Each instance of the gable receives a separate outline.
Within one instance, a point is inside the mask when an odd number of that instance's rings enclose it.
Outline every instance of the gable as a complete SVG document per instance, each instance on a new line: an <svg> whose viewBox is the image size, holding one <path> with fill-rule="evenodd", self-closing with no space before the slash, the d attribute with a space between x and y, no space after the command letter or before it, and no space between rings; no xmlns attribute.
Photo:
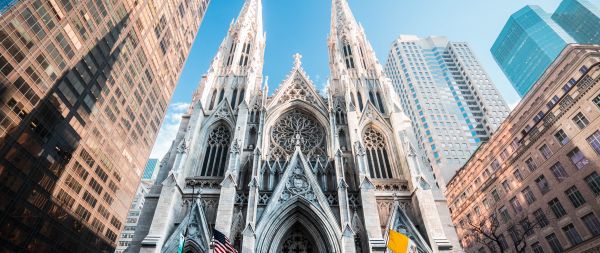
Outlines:
<svg viewBox="0 0 600 253"><path fill-rule="evenodd" d="M315 88L315 87L311 80L309 79L301 66L300 55L296 53L295 58L295 64L289 75L287 77L282 83L280 87L276 90L269 104L269 107L297 100L305 102L316 107L317 108L325 110L327 108L326 104Z"/></svg>

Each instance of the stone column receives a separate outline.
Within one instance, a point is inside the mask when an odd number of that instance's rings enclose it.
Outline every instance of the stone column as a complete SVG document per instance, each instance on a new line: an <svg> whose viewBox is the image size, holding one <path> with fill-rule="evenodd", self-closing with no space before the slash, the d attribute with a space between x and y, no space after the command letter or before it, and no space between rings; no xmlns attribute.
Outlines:
<svg viewBox="0 0 600 253"><path fill-rule="evenodd" d="M243 232L243 236L242 253L254 253L256 236L255 234L258 204L260 196L259 191L260 184L258 183L260 178L259 173L261 166L261 153L259 147L262 147L262 137L264 122L264 118L265 112L262 110L257 135L258 136L256 146L253 155L252 178L249 187L249 193L246 220L246 226Z"/></svg>
<svg viewBox="0 0 600 253"><path fill-rule="evenodd" d="M175 217L175 212L181 206L182 196L181 192L176 182L175 175L171 173L164 182L152 221L151 226L147 235L141 243L140 253L159 253L173 226Z"/></svg>
<svg viewBox="0 0 600 253"><path fill-rule="evenodd" d="M364 148L361 143L357 141L356 145L356 158L360 172L360 187L361 201L365 226L369 242L369 247L372 252L385 252L386 246L381 231L381 223L379 217L379 212L377 207L377 203L375 195L375 188L371 181L370 176L366 168L366 154Z"/></svg>
<svg viewBox="0 0 600 253"><path fill-rule="evenodd" d="M354 240L354 232L351 227L351 217L348 198L347 187L348 186L345 180L344 173L342 154L341 150L338 149L338 152L336 152L335 161L336 173L338 180L338 199L339 203L340 219L342 226L342 244L343 252L352 253L356 251Z"/></svg>

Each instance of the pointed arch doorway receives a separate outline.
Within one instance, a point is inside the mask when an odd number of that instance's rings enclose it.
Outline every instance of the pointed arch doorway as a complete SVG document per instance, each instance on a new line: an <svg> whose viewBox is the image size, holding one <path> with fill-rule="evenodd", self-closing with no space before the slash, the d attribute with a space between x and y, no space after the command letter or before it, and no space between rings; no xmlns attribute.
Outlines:
<svg viewBox="0 0 600 253"><path fill-rule="evenodd" d="M276 252L287 253L317 253L318 251L317 245L313 237L303 225L297 222L285 233L279 246Z"/></svg>

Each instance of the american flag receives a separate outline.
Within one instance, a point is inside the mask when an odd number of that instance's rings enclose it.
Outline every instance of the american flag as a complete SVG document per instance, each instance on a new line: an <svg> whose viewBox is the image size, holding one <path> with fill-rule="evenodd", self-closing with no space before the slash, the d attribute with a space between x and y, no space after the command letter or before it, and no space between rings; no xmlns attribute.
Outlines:
<svg viewBox="0 0 600 253"><path fill-rule="evenodd" d="M213 228L213 235L212 240L211 240L214 246L214 252L217 253L237 253L237 251L233 246L228 238L223 234L217 230Z"/></svg>

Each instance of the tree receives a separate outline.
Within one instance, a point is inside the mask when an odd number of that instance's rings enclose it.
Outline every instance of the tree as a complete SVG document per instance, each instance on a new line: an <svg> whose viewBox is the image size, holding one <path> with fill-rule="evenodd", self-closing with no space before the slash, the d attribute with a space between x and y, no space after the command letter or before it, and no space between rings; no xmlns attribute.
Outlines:
<svg viewBox="0 0 600 253"><path fill-rule="evenodd" d="M530 219L524 210L519 210L515 216L511 217L509 211L504 205L499 208L490 208L484 212L478 213L474 218L468 213L466 218L460 221L459 227L461 236L468 246L474 247L474 243L478 244L488 249L492 252L504 253L508 252L525 253L528 244L526 239L540 229L548 224L547 214L542 211L543 217L534 217ZM512 243L509 244L505 236L507 233L510 238Z"/></svg>

